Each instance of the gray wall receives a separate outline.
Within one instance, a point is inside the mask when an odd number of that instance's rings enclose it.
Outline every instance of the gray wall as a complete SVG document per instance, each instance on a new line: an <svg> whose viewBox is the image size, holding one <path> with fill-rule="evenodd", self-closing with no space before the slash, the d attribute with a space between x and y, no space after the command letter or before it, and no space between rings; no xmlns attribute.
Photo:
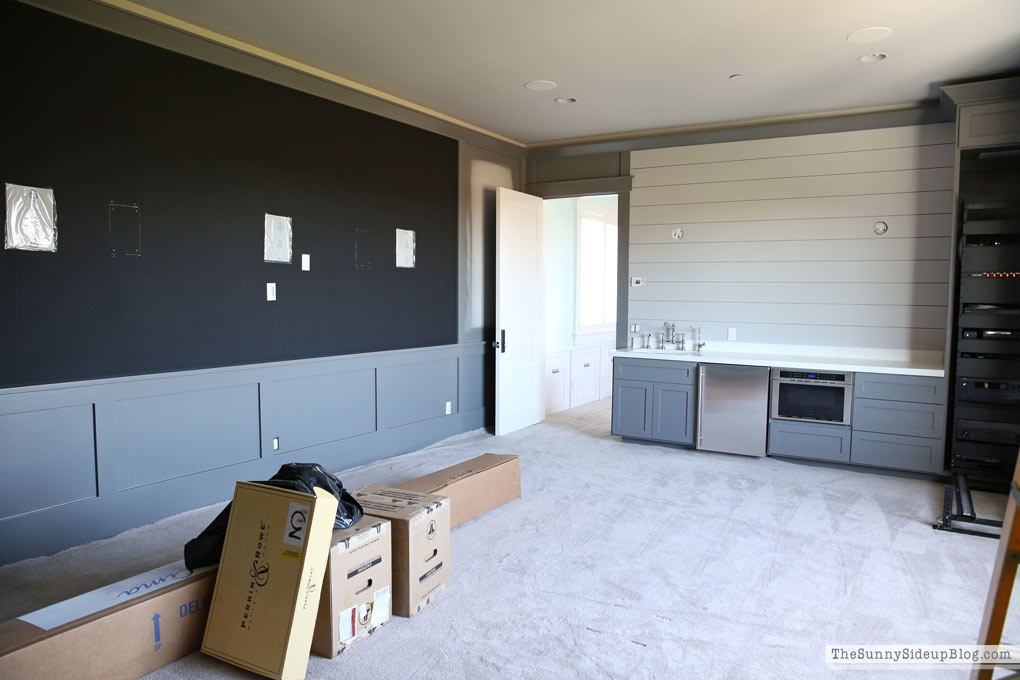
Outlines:
<svg viewBox="0 0 1020 680"><path fill-rule="evenodd" d="M646 286L629 288L630 323L640 323L646 333L668 320L679 326L700 325L707 340L726 340L727 327L737 328L737 341L750 342L940 351L944 349L950 249L954 150L952 123L935 124L640 150L631 153L632 178L629 276L646 276ZM889 223L889 233L879 236L871 229L878 219ZM679 242L670 236L678 226L685 233Z"/></svg>
<svg viewBox="0 0 1020 680"><path fill-rule="evenodd" d="M0 390L0 445L6 470L0 481L0 563L53 552L186 510L229 499L236 479L265 480L285 462L318 462L331 470L342 470L427 445L445 437L484 425L486 412L483 388L485 353L482 342L458 345L126 378Z"/></svg>

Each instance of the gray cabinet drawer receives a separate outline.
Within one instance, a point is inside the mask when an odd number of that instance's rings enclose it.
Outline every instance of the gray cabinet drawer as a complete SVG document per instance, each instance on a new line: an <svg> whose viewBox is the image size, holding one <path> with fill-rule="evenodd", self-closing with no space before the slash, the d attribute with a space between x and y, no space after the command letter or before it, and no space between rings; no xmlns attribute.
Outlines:
<svg viewBox="0 0 1020 680"><path fill-rule="evenodd" d="M946 425L946 407L941 404L916 403L871 399L855 399L853 406L853 429L870 432L936 438L944 438Z"/></svg>
<svg viewBox="0 0 1020 680"><path fill-rule="evenodd" d="M943 469L943 455L944 449L943 440L937 439L854 431L852 441L852 454L850 462L855 464L928 473L941 473Z"/></svg>
<svg viewBox="0 0 1020 680"><path fill-rule="evenodd" d="M851 427L845 426L794 422L770 419L768 442L768 454L809 459L842 462L851 462Z"/></svg>
<svg viewBox="0 0 1020 680"><path fill-rule="evenodd" d="M942 404L946 403L947 382L945 378L864 373L857 372L855 376L854 396L858 398L879 399L898 401Z"/></svg>
<svg viewBox="0 0 1020 680"><path fill-rule="evenodd" d="M692 363L669 360L656 360L634 359L622 357L614 357L614 379L648 381L681 384L694 384L695 380L696 364Z"/></svg>

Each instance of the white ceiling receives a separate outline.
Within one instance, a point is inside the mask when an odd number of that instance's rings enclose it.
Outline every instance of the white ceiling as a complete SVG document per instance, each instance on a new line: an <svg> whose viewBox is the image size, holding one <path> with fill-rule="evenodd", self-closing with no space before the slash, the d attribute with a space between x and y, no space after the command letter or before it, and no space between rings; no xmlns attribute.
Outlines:
<svg viewBox="0 0 1020 680"><path fill-rule="evenodd" d="M1020 0L505 0L134 0L141 5L424 106L438 112L525 143L680 126L910 103L937 97L940 84L1020 69ZM853 30L873 26L891 27L893 36L876 43L855 46L844 39ZM551 79L560 85L549 93L525 90L525 81ZM881 63L861 64L856 58L876 50L889 54ZM555 96L577 97L576 104L554 104ZM746 75L741 81L727 78L733 72Z"/></svg>

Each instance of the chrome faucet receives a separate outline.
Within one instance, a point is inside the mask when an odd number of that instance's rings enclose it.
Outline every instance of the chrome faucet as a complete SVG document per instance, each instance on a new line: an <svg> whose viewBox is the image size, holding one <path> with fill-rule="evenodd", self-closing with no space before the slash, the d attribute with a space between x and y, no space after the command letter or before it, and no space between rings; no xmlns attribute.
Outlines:
<svg viewBox="0 0 1020 680"><path fill-rule="evenodd" d="M692 338L692 343L693 351L700 352L703 347L704 347L705 343L702 339L702 331L700 326L696 328L697 333L695 337L695 328L691 326Z"/></svg>

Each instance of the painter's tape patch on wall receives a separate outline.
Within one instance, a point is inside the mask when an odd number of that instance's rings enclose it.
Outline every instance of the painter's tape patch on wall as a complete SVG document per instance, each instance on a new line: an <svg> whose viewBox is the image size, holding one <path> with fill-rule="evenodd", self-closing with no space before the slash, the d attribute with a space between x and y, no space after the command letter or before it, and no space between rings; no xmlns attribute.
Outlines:
<svg viewBox="0 0 1020 680"><path fill-rule="evenodd" d="M292 219L288 217L265 213L265 237L264 258L265 262L286 263L291 263L292 255Z"/></svg>
<svg viewBox="0 0 1020 680"><path fill-rule="evenodd" d="M414 230L406 230L397 228L396 231L396 267L401 268L415 268L415 255L416 235Z"/></svg>
<svg viewBox="0 0 1020 680"><path fill-rule="evenodd" d="M24 186L7 183L6 191L5 249L56 252L57 247L56 209L53 189Z"/></svg>

